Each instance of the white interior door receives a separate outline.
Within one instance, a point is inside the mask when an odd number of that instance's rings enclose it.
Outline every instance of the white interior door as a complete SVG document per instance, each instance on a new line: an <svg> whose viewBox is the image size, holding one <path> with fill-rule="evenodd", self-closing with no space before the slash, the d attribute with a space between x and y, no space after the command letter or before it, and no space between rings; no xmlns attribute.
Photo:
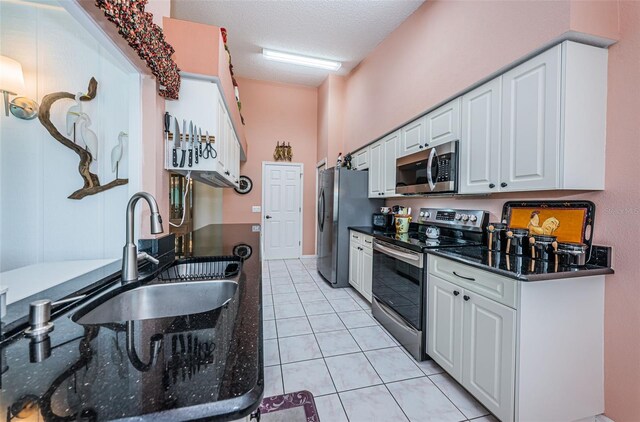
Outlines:
<svg viewBox="0 0 640 422"><path fill-rule="evenodd" d="M301 254L301 245L302 235L301 231L302 213L301 202L302 170L302 164L263 163L263 253L264 259L284 259L299 258Z"/></svg>

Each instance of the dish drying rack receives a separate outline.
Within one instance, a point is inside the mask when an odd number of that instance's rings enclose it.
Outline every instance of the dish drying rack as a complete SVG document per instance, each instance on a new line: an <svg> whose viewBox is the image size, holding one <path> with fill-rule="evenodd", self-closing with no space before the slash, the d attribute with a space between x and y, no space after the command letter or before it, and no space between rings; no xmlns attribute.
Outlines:
<svg viewBox="0 0 640 422"><path fill-rule="evenodd" d="M210 280L227 279L235 277L240 273L241 267L241 260L233 256L224 256L222 257L205 257L191 258L180 260L174 265L165 270L159 275L159 279L166 281L195 281Z"/></svg>

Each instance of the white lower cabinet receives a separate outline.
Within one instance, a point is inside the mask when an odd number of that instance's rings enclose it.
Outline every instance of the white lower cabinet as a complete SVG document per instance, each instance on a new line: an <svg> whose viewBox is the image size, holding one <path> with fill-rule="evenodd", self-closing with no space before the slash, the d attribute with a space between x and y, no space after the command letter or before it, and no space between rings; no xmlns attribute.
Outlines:
<svg viewBox="0 0 640 422"><path fill-rule="evenodd" d="M372 280L373 252L372 248L373 244L373 237L354 231L350 231L349 277L349 283L371 303L372 297Z"/></svg>
<svg viewBox="0 0 640 422"><path fill-rule="evenodd" d="M427 311L427 354L501 421L570 421L594 416L604 411L603 382L603 344L604 276L598 276L527 282L504 277L445 258L429 255L427 285L428 292Z"/></svg>
<svg viewBox="0 0 640 422"><path fill-rule="evenodd" d="M515 334L516 314L514 310L430 273L428 281L429 314L428 319L428 354L446 371L480 401L495 415L503 421L511 421L514 417Z"/></svg>

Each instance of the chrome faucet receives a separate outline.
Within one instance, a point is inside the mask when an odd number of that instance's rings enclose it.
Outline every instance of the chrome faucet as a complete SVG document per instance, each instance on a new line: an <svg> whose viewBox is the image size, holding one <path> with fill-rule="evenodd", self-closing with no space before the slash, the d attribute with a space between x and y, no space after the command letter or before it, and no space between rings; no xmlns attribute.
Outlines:
<svg viewBox="0 0 640 422"><path fill-rule="evenodd" d="M152 234L158 234L163 232L162 221L155 198L150 194L146 192L138 192L132 196L127 205L126 226L126 243L123 249L122 276L122 284L138 280L138 259L145 259L157 265L159 261L146 253L137 253L137 247L134 242L134 212L135 206L139 199L144 199L148 204L151 211L150 221Z"/></svg>

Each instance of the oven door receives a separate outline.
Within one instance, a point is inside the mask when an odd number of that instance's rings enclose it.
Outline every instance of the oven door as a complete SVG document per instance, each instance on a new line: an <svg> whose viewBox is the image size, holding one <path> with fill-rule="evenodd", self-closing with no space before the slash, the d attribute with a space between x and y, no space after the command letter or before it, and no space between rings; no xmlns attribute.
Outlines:
<svg viewBox="0 0 640 422"><path fill-rule="evenodd" d="M394 312L416 330L421 331L423 322L422 314L424 293L424 253L416 252L375 239L373 249L373 272L372 293L375 299L386 307Z"/></svg>

